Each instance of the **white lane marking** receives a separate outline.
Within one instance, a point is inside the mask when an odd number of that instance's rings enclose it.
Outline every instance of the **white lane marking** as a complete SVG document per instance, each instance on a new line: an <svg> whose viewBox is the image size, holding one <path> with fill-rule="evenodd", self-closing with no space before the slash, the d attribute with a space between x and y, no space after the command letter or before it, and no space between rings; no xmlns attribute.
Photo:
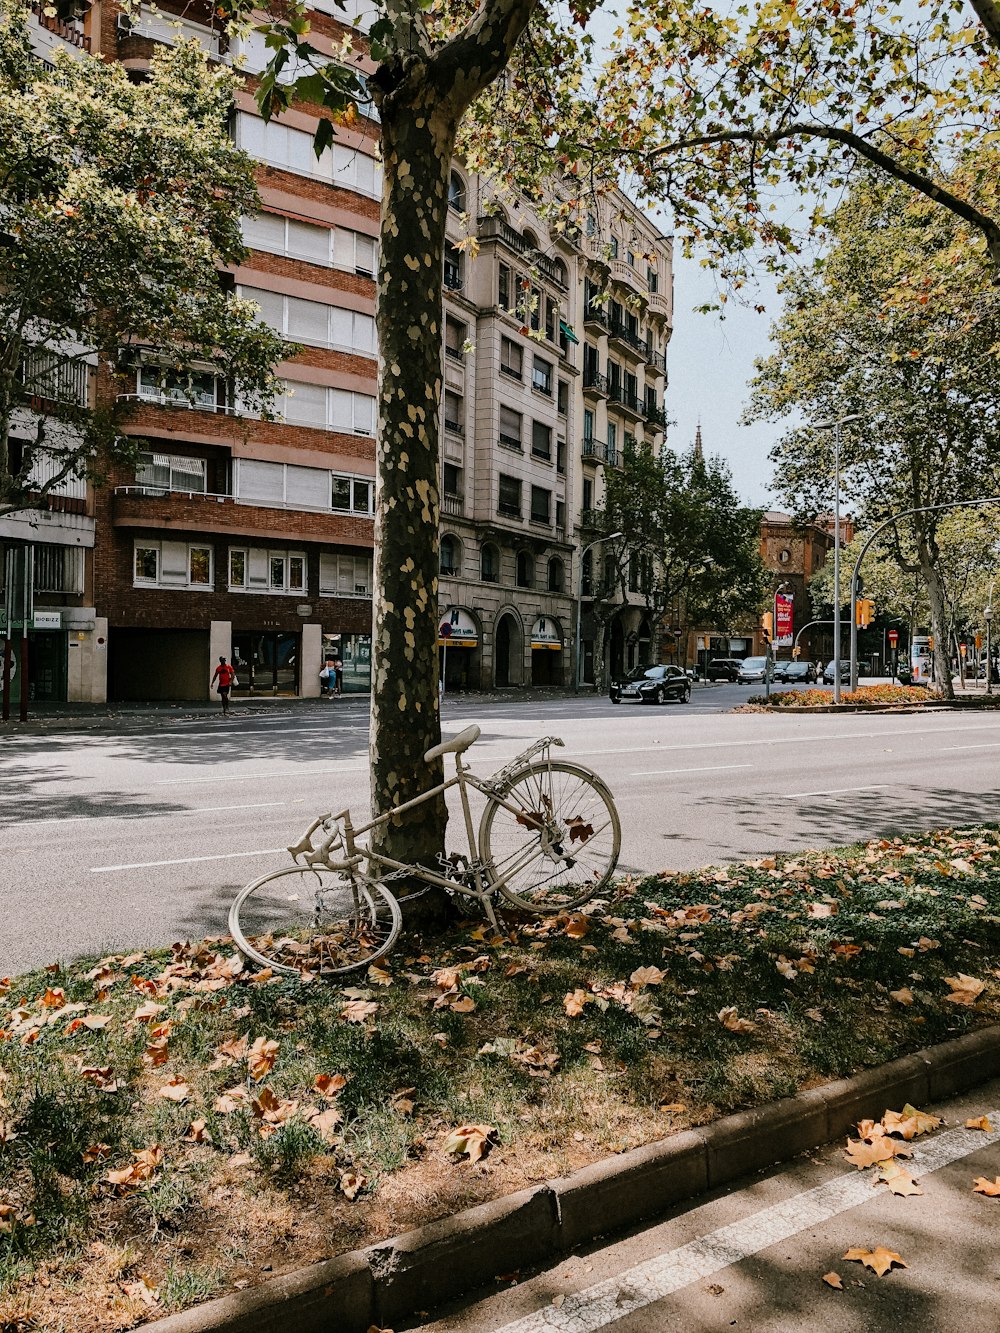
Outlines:
<svg viewBox="0 0 1000 1333"><path fill-rule="evenodd" d="M1000 746L1000 742L994 742L992 743L985 743L970 745L953 746L943 747L946 750L965 750L985 748L996 748Z"/></svg>
<svg viewBox="0 0 1000 1333"><path fill-rule="evenodd" d="M226 775L220 774L204 777L190 777L151 781L150 786L173 785L188 785L224 782L245 782L256 781L263 778L299 778L308 779L324 775L368 771L368 764L342 764L335 768L312 769L300 763L292 769L259 773Z"/></svg>
<svg viewBox="0 0 1000 1333"><path fill-rule="evenodd" d="M873 784L837 789L831 789L827 788L815 791L786 794L782 794L778 799L803 799L808 797L825 796L836 794L842 794L874 790L885 789L896 784Z"/></svg>
<svg viewBox="0 0 1000 1333"><path fill-rule="evenodd" d="M129 863L96 867L90 868L91 873L102 873L118 871L215 861L226 859L236 859L278 854L287 851L286 847L274 849L265 849L230 853L160 860L142 863Z"/></svg>
<svg viewBox="0 0 1000 1333"><path fill-rule="evenodd" d="M964 731L977 731L999 728L1000 724L990 724L956 727L945 725L904 730L890 729L853 733L849 732L770 737L759 735L745 739L728 739L712 742L687 743L600 749L579 749L579 753L594 755L601 754L617 754L646 752L651 750L663 753L672 751L745 747L750 746L758 748L765 746L821 742L825 744L843 740L866 739L889 736L901 739L918 735L951 735Z"/></svg>
<svg viewBox="0 0 1000 1333"><path fill-rule="evenodd" d="M51 824L59 825L80 822L90 823L100 821L122 819L139 819L150 820L235 810L248 810L284 806L287 802L280 801L261 803L240 803L233 805L214 807L200 807L187 810L164 812L160 814L124 813L109 815L92 815L76 817L57 817L38 820L24 820L20 827L25 828L34 828Z"/></svg>
<svg viewBox="0 0 1000 1333"><path fill-rule="evenodd" d="M665 770L651 770L632 772L630 776L678 775L677 774L752 768L753 764L732 764L728 765L718 765Z"/></svg>
<svg viewBox="0 0 1000 1333"><path fill-rule="evenodd" d="M715 1274L750 1256L823 1223L874 1198L870 1174L854 1171L744 1218L578 1292L567 1295L560 1307L550 1306L502 1326L496 1333L593 1333L695 1282ZM1000 1140L1000 1127L987 1134L962 1128L944 1132L913 1153L913 1173L921 1178ZM998 1112L989 1112L990 1122L997 1125Z"/></svg>

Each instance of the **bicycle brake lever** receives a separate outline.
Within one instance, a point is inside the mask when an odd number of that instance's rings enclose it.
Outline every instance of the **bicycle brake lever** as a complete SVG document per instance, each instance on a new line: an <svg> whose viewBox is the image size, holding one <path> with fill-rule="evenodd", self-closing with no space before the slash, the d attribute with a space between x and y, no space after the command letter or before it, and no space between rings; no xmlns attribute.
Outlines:
<svg viewBox="0 0 1000 1333"><path fill-rule="evenodd" d="M300 854L313 850L311 839L313 833L324 824L329 815L325 815L314 820L296 844L290 845L286 848L296 862Z"/></svg>

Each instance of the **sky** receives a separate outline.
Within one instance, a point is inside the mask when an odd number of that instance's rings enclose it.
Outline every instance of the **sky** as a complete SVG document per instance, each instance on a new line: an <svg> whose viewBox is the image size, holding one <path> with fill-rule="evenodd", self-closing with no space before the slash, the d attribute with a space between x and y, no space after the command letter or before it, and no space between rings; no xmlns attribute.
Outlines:
<svg viewBox="0 0 1000 1333"><path fill-rule="evenodd" d="M699 265L697 259L686 260L675 251L674 331L667 352L668 385L666 393L666 415L674 424L668 430L668 442L676 449L687 449L692 443L700 420L705 454L719 454L730 464L737 493L750 505L778 507L770 489L772 469L768 454L781 432L780 423L738 424L748 393L755 358L768 353L769 329L781 309L774 283L764 276L748 307L728 301L722 320L718 313L698 314L692 308L717 296L711 273ZM764 315L752 310L753 303L766 306Z"/></svg>

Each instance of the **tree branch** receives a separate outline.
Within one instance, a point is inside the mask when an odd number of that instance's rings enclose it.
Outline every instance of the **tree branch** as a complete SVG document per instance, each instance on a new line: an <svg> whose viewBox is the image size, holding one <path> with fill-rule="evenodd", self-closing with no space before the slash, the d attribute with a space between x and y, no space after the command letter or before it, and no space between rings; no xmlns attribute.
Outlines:
<svg viewBox="0 0 1000 1333"><path fill-rule="evenodd" d="M995 0L969 0L970 4L983 26L992 45L1000 49L1000 4L995 3Z"/></svg>
<svg viewBox="0 0 1000 1333"><path fill-rule="evenodd" d="M888 174L941 205L980 231L984 236L992 265L1000 276L1000 224L926 175L905 166L855 132L837 127L808 122L793 122L777 130L731 130L677 141L653 150L646 157L653 162L685 149L729 142L744 142L763 145L772 145L792 137L819 138L841 143ZM1000 8L991 0L975 0L980 7L993 9L1000 23Z"/></svg>
<svg viewBox="0 0 1000 1333"><path fill-rule="evenodd" d="M503 72L518 41L526 29L539 0L486 0L477 10L471 21L435 55L433 63L434 77L441 78L457 102L459 114Z"/></svg>

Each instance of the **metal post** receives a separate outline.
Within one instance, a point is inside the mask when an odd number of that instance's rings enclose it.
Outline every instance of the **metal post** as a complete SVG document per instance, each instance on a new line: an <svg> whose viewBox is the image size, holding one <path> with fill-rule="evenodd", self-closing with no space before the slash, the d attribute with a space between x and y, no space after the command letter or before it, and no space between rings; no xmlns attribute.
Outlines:
<svg viewBox="0 0 1000 1333"><path fill-rule="evenodd" d="M841 699L840 659L841 655L841 605L840 582L840 464L841 423L839 419L835 424L835 507L834 583L835 587L834 612L834 668L833 699L835 704L839 704ZM853 613L852 603L852 634L856 634L856 617Z"/></svg>
<svg viewBox="0 0 1000 1333"><path fill-rule="evenodd" d="M986 694L992 694L992 672L991 639L992 599L994 580L991 584L987 606L984 611L984 616L986 624Z"/></svg>
<svg viewBox="0 0 1000 1333"><path fill-rule="evenodd" d="M32 606L34 549L33 545L25 546L23 578L23 613L20 669L21 669L19 718L21 722L26 722L28 718L29 674L29 618L32 612Z"/></svg>

